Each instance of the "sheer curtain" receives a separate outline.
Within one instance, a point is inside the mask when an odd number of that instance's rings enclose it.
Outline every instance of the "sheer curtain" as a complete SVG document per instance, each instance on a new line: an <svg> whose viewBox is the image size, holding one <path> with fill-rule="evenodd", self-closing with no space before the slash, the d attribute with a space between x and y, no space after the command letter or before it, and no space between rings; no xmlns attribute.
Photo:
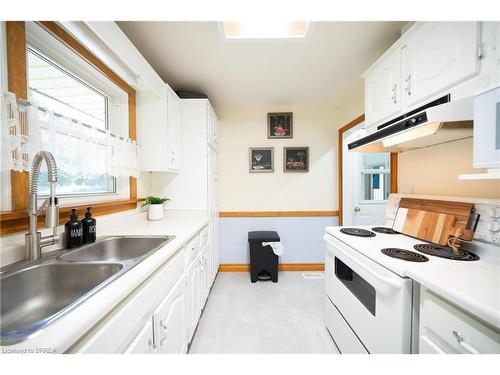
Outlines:
<svg viewBox="0 0 500 375"><path fill-rule="evenodd" d="M98 129L39 107L29 102L18 103L14 94L8 92L2 95L1 134L1 170L29 171L31 162L35 153L41 150L50 151L54 156L60 169L72 172L83 178L90 178L107 174L114 177L138 177L138 146L136 142L128 138L124 138L105 130Z"/></svg>

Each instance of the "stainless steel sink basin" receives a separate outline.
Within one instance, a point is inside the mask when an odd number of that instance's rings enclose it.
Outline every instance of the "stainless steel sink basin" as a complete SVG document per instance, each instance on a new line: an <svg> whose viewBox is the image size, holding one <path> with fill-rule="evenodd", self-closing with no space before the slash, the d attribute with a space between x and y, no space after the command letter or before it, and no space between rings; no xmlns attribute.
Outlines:
<svg viewBox="0 0 500 375"><path fill-rule="evenodd" d="M107 285L161 248L175 237L171 236L114 236L101 238L97 242L72 251L60 250L40 260L15 266L0 274L0 284L1 292L0 345L11 345L22 341L60 317Z"/></svg>
<svg viewBox="0 0 500 375"><path fill-rule="evenodd" d="M150 252L157 250L172 239L173 237L138 237L111 237L83 247L60 256L57 258L64 261L75 262L104 261L122 261L141 257Z"/></svg>
<svg viewBox="0 0 500 375"><path fill-rule="evenodd" d="M71 305L115 275L125 266L120 263L75 263L71 264L63 263L38 264L18 271L5 276L1 278L1 318L0 322L1 332L1 343L17 342L21 338L26 336L40 328L60 314Z"/></svg>

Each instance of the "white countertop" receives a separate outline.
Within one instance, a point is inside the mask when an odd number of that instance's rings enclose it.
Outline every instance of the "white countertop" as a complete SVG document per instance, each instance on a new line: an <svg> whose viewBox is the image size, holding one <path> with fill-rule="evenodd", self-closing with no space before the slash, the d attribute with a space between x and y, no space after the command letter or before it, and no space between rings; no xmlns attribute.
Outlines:
<svg viewBox="0 0 500 375"><path fill-rule="evenodd" d="M401 276L410 278L472 314L494 326L500 329L500 248L493 245L475 248L474 252L481 257L476 261L461 261L445 259L427 255L430 261L421 263L406 261L389 257L380 252L381 248L395 247L415 251L413 245L425 242L401 234L393 235L376 233L376 237L369 237L365 238L346 235L340 232L341 227L326 227L326 232L347 245L378 263ZM359 227L367 230L372 227Z"/></svg>
<svg viewBox="0 0 500 375"><path fill-rule="evenodd" d="M165 219L157 221L148 221L145 213L133 210L123 213L110 215L101 218L97 217L97 229L98 237L112 235L174 235L176 238L138 264L95 294L43 329L39 331L26 340L15 345L2 347L3 351L15 349L22 350L26 348L50 348L61 354L66 350L145 280L150 275L162 265L173 255L190 239L207 224L209 219L205 211L183 210L167 210Z"/></svg>

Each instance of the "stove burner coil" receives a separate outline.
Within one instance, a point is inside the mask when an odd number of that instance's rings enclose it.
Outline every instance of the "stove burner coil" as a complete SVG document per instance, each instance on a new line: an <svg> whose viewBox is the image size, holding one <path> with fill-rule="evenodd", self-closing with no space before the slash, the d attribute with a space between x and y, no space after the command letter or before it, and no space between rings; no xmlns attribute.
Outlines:
<svg viewBox="0 0 500 375"><path fill-rule="evenodd" d="M385 248L381 250L381 252L386 255L397 259L414 262L426 262L430 260L425 256L409 250L394 248Z"/></svg>
<svg viewBox="0 0 500 375"><path fill-rule="evenodd" d="M466 261L474 261L479 260L479 256L476 255L465 250L455 250L448 246L444 246L436 244L418 244L414 245L414 249L425 254L429 255L443 258L448 259Z"/></svg>
<svg viewBox="0 0 500 375"><path fill-rule="evenodd" d="M359 228L343 228L339 230L341 231L340 232L345 234L350 235L361 237L374 237L375 235L376 234L368 230Z"/></svg>
<svg viewBox="0 0 500 375"><path fill-rule="evenodd" d="M372 231L385 234L398 234L400 233L396 231L391 228L383 227L375 227L370 229L372 230Z"/></svg>

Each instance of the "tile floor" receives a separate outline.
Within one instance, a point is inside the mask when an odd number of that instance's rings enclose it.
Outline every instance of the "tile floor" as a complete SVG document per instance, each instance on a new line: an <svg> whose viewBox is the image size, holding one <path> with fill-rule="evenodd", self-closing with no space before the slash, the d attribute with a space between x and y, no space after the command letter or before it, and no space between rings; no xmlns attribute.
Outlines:
<svg viewBox="0 0 500 375"><path fill-rule="evenodd" d="M301 272L279 272L279 283L265 282L250 283L249 273L244 272L236 273L219 273L212 289L189 350L189 354L217 353L338 353L337 349L324 325L323 314L324 278L305 279Z"/></svg>

